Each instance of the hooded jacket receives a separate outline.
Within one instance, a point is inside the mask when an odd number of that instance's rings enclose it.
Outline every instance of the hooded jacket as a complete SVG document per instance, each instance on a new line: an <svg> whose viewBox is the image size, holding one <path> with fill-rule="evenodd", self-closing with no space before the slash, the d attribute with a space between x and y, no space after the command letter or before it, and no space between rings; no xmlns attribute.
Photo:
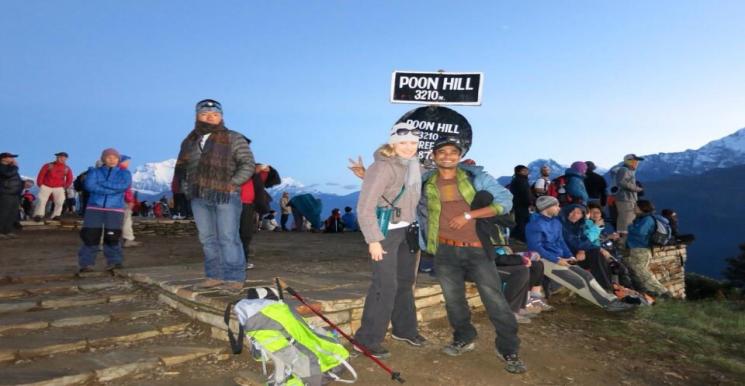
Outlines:
<svg viewBox="0 0 745 386"><path fill-rule="evenodd" d="M584 208L579 205L570 205L563 208L560 214L562 225L562 233L565 242L573 254L581 250L584 251L599 249L599 246L592 242L588 236L587 232L585 219L581 218L575 223L570 223L568 216L575 208Z"/></svg>
<svg viewBox="0 0 745 386"><path fill-rule="evenodd" d="M574 256L564 240L563 235L562 223L558 217L546 217L540 213L534 213L526 226L526 238L529 250L536 252L543 258L554 263L558 263L560 257L563 258Z"/></svg>
<svg viewBox="0 0 745 386"><path fill-rule="evenodd" d="M512 209L512 194L500 184L480 166L462 164L458 165L456 173L457 185L459 191L470 207L478 191L488 191L493 197L493 201L489 206L494 210L496 215L507 213ZM442 207L437 186L438 171L434 170L428 172L423 175L422 195L417 208L417 216L420 228L420 241L422 249L431 254L435 254L438 246L439 223Z"/></svg>
<svg viewBox="0 0 745 386"><path fill-rule="evenodd" d="M652 213L639 215L628 228L627 245L628 248L650 248L651 244L651 235L656 225L655 219Z"/></svg>
<svg viewBox="0 0 745 386"><path fill-rule="evenodd" d="M567 180L566 189L568 195L572 197L573 202L580 202L586 204L588 203L589 199L584 183L584 176L582 175L576 170L572 168L565 169L565 175Z"/></svg>
<svg viewBox="0 0 745 386"><path fill-rule="evenodd" d="M14 165L8 165L0 164L0 194L5 195L19 196L23 190L24 184L18 172L18 167Z"/></svg>
<svg viewBox="0 0 745 386"><path fill-rule="evenodd" d="M373 155L374 161L366 171L357 204L358 223L361 231L367 243L378 242L385 238L379 228L376 214L376 208L389 206L387 201L392 202L399 195L405 183L407 168L400 157L386 157L377 150ZM419 200L419 192L406 188L395 206L401 209L400 216L392 219L397 222L402 221L410 223L414 222L416 218L416 205Z"/></svg>
<svg viewBox="0 0 745 386"><path fill-rule="evenodd" d="M85 190L90 193L87 208L110 209L119 211L123 211L125 207L124 196L125 192L132 182L130 170L122 169L117 166L111 168L106 166L102 166L97 168L92 167L88 169L87 175L84 181Z"/></svg>

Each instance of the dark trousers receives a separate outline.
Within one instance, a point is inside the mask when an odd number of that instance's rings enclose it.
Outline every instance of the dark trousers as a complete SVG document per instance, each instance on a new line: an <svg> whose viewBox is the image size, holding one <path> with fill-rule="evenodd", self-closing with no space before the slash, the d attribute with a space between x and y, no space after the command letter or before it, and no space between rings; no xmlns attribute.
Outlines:
<svg viewBox="0 0 745 386"><path fill-rule="evenodd" d="M281 216L280 223L282 231L287 231L288 229L286 226L287 223L289 219L289 214L282 213Z"/></svg>
<svg viewBox="0 0 745 386"><path fill-rule="evenodd" d="M378 345L384 339L389 323L392 323L392 333L399 337L412 338L418 334L416 312L413 291L416 267L416 255L410 252L406 240L406 228L389 230L385 239L381 242L383 250L387 252L380 261L372 261L372 282L367 293L364 306L361 326L355 335L355 340L368 347Z"/></svg>
<svg viewBox="0 0 745 386"><path fill-rule="evenodd" d="M108 265L121 264L123 259L122 250L120 242L124 217L124 213L115 211L99 210L88 208L84 217L83 226L80 232L81 239L83 243L78 253L80 267L91 267L95 265L95 260L98 250L102 234L104 243L103 249Z"/></svg>
<svg viewBox="0 0 745 386"><path fill-rule="evenodd" d="M253 204L243 204L240 221L240 230L239 230L241 241L243 245L243 251L246 262L249 262L249 248L254 234L257 228L255 208Z"/></svg>
<svg viewBox="0 0 745 386"><path fill-rule="evenodd" d="M174 203L174 210L175 214L186 217L192 217L191 208L190 204L184 193L176 193L173 195Z"/></svg>
<svg viewBox="0 0 745 386"><path fill-rule="evenodd" d="M474 281L491 322L495 328L496 334L495 344L499 353L503 355L518 353L520 341L517 334L518 328L516 320L503 294L501 281L494 261L487 256L482 248L456 247L440 244L435 255L435 271L443 291L448 319L454 331L453 336L455 341L470 342L476 338L477 333L471 322L471 313L465 295L465 281L466 275Z"/></svg>
<svg viewBox="0 0 745 386"><path fill-rule="evenodd" d="M585 251L586 259L578 263L581 268L588 269L599 284L605 289L610 292L613 290L611 276L609 270L608 263L602 255L599 249Z"/></svg>
<svg viewBox="0 0 745 386"><path fill-rule="evenodd" d="M530 217L529 207L524 207L518 206L514 207L515 225L511 234L511 237L519 240L525 242L525 229Z"/></svg>
<svg viewBox="0 0 745 386"><path fill-rule="evenodd" d="M304 231L304 217L301 213L301 212L297 210L293 207L292 209L292 213L294 225L293 229L297 231Z"/></svg>
<svg viewBox="0 0 745 386"><path fill-rule="evenodd" d="M15 230L14 225L18 218L20 201L18 195L8 195L2 194L0 197L0 234L6 234L11 233Z"/></svg>
<svg viewBox="0 0 745 386"><path fill-rule="evenodd" d="M496 266L502 283L504 296L508 303L512 312L516 313L522 308L526 307L527 296L530 286L530 272L529 268L523 265L514 265L510 266Z"/></svg>

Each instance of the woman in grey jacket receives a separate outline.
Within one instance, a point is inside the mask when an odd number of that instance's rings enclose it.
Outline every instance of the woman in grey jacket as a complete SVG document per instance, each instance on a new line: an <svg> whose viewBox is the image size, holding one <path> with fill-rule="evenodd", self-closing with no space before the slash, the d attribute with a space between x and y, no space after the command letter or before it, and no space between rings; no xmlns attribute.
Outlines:
<svg viewBox="0 0 745 386"><path fill-rule="evenodd" d="M423 345L427 340L418 333L413 290L416 267L416 255L410 252L406 239L407 227L415 221L416 209L421 193L421 175L417 153L420 131L407 123L397 123L391 130L388 143L380 147L374 154L374 162L365 173L357 208L360 228L369 247L373 270L372 281L365 300L361 326L354 336L357 342L365 346L375 357L384 358L391 354L381 345L388 326L392 322L392 337L418 347ZM380 229L376 215L376 207L390 207L394 208L386 236Z"/></svg>

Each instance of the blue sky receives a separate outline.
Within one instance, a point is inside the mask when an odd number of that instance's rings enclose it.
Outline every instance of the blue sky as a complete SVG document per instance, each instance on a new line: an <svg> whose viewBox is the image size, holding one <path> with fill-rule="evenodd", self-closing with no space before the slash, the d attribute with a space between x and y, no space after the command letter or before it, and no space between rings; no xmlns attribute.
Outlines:
<svg viewBox="0 0 745 386"><path fill-rule="evenodd" d="M358 182L345 170L347 156L370 156L375 147L386 140L388 127L413 106L388 103L391 71L397 70L485 72L483 106L454 108L468 118L474 129L474 145L469 155L497 175L510 174L514 165L549 156L565 164L581 158L608 167L630 151L642 154L693 149L745 126L745 31L742 27L745 2L657 1L650 2L554 1L511 2L359 1L12 1L2 0L0 19L0 107L3 151L19 152L22 172L32 176L53 153L64 149L71 154L70 163L76 173L93 162L105 147L113 146L134 157L134 165L175 157L181 140L193 126L193 103L208 96L224 103L226 125L251 137L257 160L275 165L281 173L309 184L333 182L345 185Z"/></svg>

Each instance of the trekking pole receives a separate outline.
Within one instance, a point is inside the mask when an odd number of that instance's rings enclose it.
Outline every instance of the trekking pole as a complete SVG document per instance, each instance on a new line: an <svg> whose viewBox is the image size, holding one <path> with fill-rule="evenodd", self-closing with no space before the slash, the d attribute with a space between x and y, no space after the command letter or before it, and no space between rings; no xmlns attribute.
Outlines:
<svg viewBox="0 0 745 386"><path fill-rule="evenodd" d="M274 280L291 295L304 305L309 308L312 312L318 316L331 327L338 332L367 357L373 361L390 375L392 380L398 381L400 383L405 383L405 380L401 376L401 372L396 372L370 353L367 348L362 345L343 331L308 303L293 289L287 285L288 284L278 277Z"/></svg>

